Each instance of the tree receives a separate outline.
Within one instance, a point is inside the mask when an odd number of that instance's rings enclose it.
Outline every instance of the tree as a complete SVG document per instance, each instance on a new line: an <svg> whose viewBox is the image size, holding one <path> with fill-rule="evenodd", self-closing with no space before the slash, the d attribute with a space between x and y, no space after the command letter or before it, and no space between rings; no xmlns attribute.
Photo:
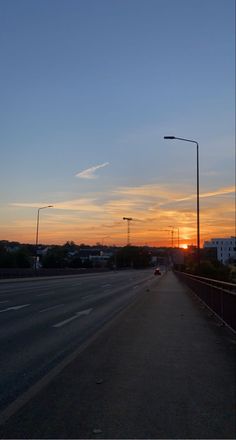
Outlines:
<svg viewBox="0 0 236 440"><path fill-rule="evenodd" d="M218 260L214 261L205 260L201 261L199 267L198 266L196 262L190 262L186 268L186 271L192 274L204 277L228 282L231 278L230 277L230 273L231 271L229 267L224 265L220 262Z"/></svg>
<svg viewBox="0 0 236 440"><path fill-rule="evenodd" d="M30 253L27 248L23 246L16 250L8 251L4 246L0 246L0 267L5 268L26 268L31 267L32 263L32 258Z"/></svg>
<svg viewBox="0 0 236 440"><path fill-rule="evenodd" d="M46 254L43 258L42 260L42 264L44 268L63 268L67 266L67 258L66 260L67 253L66 249L62 246L54 246L49 249L48 250Z"/></svg>
<svg viewBox="0 0 236 440"><path fill-rule="evenodd" d="M15 267L15 259L13 258L11 253L5 249L4 245L1 244L0 247L0 267L3 268L8 268Z"/></svg>
<svg viewBox="0 0 236 440"><path fill-rule="evenodd" d="M16 266L14 267L23 268L28 268L32 266L32 258L29 251L27 250L28 249L23 247L18 250L14 252L13 253L15 258L15 262Z"/></svg>
<svg viewBox="0 0 236 440"><path fill-rule="evenodd" d="M116 263L117 267L125 267L142 268L147 267L150 265L150 261L151 257L150 254L145 248L133 246L125 246L118 251L116 255Z"/></svg>
<svg viewBox="0 0 236 440"><path fill-rule="evenodd" d="M71 259L69 263L69 267L74 268L78 268L82 267L82 263L81 258L77 255Z"/></svg>

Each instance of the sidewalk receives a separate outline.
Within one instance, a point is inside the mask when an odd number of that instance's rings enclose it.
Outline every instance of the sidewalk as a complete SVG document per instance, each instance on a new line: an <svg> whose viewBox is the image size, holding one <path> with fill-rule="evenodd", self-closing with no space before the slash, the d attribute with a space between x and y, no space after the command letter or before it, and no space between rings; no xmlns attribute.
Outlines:
<svg viewBox="0 0 236 440"><path fill-rule="evenodd" d="M0 428L1 438L118 438L122 439L145 438L168 439L213 438L236 438L235 402L235 370L236 362L235 355L236 339L230 331L208 316L208 312L204 309L187 288L178 281L174 274L169 272L150 291L146 291L138 301L124 312L68 366L31 400Z"/></svg>

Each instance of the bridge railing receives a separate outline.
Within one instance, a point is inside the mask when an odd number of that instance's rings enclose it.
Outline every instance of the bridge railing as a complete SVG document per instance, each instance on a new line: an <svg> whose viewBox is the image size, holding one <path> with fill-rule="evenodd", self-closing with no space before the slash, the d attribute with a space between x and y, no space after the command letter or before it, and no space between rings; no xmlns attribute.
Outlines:
<svg viewBox="0 0 236 440"><path fill-rule="evenodd" d="M236 284L225 282L189 274L183 272L175 271L175 273L178 277L181 280L188 285L201 300L226 324L236 331Z"/></svg>

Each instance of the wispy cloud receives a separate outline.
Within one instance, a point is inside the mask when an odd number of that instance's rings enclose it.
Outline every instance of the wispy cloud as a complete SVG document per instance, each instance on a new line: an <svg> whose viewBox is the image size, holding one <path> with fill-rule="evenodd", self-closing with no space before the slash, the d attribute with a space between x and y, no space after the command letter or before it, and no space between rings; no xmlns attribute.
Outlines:
<svg viewBox="0 0 236 440"><path fill-rule="evenodd" d="M200 194L200 198L206 198L210 197L226 195L235 193L235 188L234 186L230 186L230 187L221 188L218 190L210 192L208 192ZM182 198L174 200L177 202L180 202L194 199L196 198L196 194L195 194Z"/></svg>
<svg viewBox="0 0 236 440"><path fill-rule="evenodd" d="M77 199L59 202L53 205L54 209L61 210L79 211L94 212L102 212L102 207L100 207L94 198L80 198L82 199ZM37 208L42 205L39 203L11 203L10 206L20 207Z"/></svg>
<svg viewBox="0 0 236 440"><path fill-rule="evenodd" d="M99 169L109 165L109 162L105 162L105 163L94 166L78 173L74 176L76 177L84 179L94 179L98 177L99 176L95 175L95 172Z"/></svg>

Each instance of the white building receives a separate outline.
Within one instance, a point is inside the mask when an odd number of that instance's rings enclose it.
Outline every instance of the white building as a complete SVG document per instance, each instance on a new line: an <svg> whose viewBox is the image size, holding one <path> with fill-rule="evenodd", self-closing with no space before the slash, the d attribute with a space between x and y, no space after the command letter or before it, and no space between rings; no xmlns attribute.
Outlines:
<svg viewBox="0 0 236 440"><path fill-rule="evenodd" d="M227 264L229 260L236 260L236 237L232 237L228 238L214 238L209 241L205 241L203 247L206 248L216 248L217 250L217 259L224 264Z"/></svg>

